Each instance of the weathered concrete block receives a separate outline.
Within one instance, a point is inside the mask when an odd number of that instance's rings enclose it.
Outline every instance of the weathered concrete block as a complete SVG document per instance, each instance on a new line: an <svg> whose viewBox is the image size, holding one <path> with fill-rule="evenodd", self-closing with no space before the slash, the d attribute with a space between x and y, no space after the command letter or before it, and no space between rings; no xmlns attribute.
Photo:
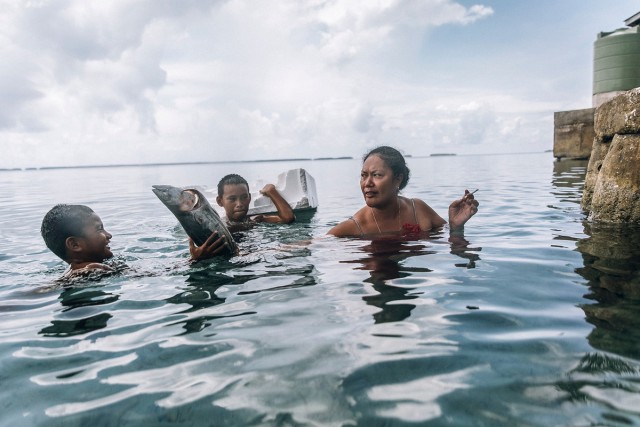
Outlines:
<svg viewBox="0 0 640 427"><path fill-rule="evenodd" d="M634 135L616 135L611 143L603 162L596 180L591 201L589 219L595 221L618 222L631 222L640 223L640 134Z"/></svg>
<svg viewBox="0 0 640 427"><path fill-rule="evenodd" d="M595 138L589 161L587 168L581 204L582 209L589 211L591 207L591 202L596 182L604 160L608 152L610 145L610 141L604 142L597 138Z"/></svg>
<svg viewBox="0 0 640 427"><path fill-rule="evenodd" d="M596 137L602 140L611 140L617 134L640 134L640 88L636 88L629 91L625 92L606 102L596 109L595 114L594 121Z"/></svg>
<svg viewBox="0 0 640 427"><path fill-rule="evenodd" d="M554 144L553 151L554 157L559 158L586 159L590 156L595 135L594 128L594 108L559 112L554 112Z"/></svg>

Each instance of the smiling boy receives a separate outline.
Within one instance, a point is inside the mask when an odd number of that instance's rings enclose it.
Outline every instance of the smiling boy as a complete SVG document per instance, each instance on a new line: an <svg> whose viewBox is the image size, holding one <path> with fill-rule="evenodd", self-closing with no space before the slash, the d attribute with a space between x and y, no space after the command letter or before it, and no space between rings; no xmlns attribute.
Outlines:
<svg viewBox="0 0 640 427"><path fill-rule="evenodd" d="M267 184L260 190L261 194L271 199L277 209L277 214L248 216L248 212L251 199L248 182L241 176L237 174L230 174L223 177L219 182L217 186L218 195L216 199L217 204L224 209L229 230L233 232L251 227L253 224L262 222L271 223L291 223L296 219L291 207L278 191L273 184ZM213 257L220 252L221 247L224 243L223 239L214 234L198 248L190 238L190 252L192 260L199 260Z"/></svg>
<svg viewBox="0 0 640 427"><path fill-rule="evenodd" d="M106 231L99 216L87 206L77 205L57 204L44 216L41 227L41 234L47 247L56 255L69 264L69 269L62 277L68 277L86 273L94 270L113 271L113 269L101 262L114 256L108 244L113 236Z"/></svg>

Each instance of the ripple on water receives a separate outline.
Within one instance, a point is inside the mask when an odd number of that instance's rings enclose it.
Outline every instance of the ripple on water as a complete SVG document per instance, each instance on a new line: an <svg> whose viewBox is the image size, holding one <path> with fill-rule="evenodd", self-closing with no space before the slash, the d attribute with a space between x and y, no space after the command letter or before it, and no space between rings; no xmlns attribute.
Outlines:
<svg viewBox="0 0 640 427"><path fill-rule="evenodd" d="M479 188L480 210L461 236L440 230L413 240L374 241L323 237L328 229L363 206L356 179L360 164L355 160L304 163L317 180L321 205L315 214L288 226L263 224L240 236L241 255L230 259L189 264L187 236L173 217L150 192L151 184L204 182L242 168L249 180L272 174L274 164L169 166L81 170L84 185L69 193L63 183L78 178L79 170L41 171L11 175L0 209L4 227L0 228L0 356L2 382L3 422L9 425L112 425L164 424L187 425L210 419L221 425L533 425L640 424L639 357L636 335L639 230L586 224L579 206L586 163L557 163L547 154L507 156L454 156L447 158L409 158L413 176L404 195L423 198L441 215L464 188ZM38 231L45 211L58 202L90 204L111 233L119 273L96 280L57 283L66 266L45 248Z"/></svg>

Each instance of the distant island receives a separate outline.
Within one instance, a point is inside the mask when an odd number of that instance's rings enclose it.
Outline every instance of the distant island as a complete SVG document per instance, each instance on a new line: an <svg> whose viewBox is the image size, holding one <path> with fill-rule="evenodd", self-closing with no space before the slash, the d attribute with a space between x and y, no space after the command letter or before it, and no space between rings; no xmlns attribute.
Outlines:
<svg viewBox="0 0 640 427"><path fill-rule="evenodd" d="M261 159L245 160L211 161L177 162L157 163L122 164L88 165L60 166L27 167L23 168L0 168L0 171L31 171L42 170L65 169L105 168L128 167L141 167L164 166L197 165L235 163L261 163L276 162L299 161L315 161L336 160L353 159L353 157L347 156L340 156L338 157L301 158Z"/></svg>
<svg viewBox="0 0 640 427"><path fill-rule="evenodd" d="M430 157L447 156L456 156L456 154L454 153L433 153L429 155L431 156Z"/></svg>
<svg viewBox="0 0 640 427"><path fill-rule="evenodd" d="M349 159L353 159L353 157L349 156L342 156L340 157L321 157L311 159L313 160L340 160Z"/></svg>

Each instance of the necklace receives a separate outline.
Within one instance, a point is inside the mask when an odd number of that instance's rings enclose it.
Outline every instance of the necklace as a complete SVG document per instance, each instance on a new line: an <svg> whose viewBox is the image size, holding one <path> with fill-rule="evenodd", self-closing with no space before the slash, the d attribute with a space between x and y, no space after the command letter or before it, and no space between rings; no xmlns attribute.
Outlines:
<svg viewBox="0 0 640 427"><path fill-rule="evenodd" d="M398 230L399 231L401 230L400 213L399 199L397 197L397 206ZM369 207L372 214L375 223L378 230L379 234L383 234L380 228L374 213L373 208Z"/></svg>

